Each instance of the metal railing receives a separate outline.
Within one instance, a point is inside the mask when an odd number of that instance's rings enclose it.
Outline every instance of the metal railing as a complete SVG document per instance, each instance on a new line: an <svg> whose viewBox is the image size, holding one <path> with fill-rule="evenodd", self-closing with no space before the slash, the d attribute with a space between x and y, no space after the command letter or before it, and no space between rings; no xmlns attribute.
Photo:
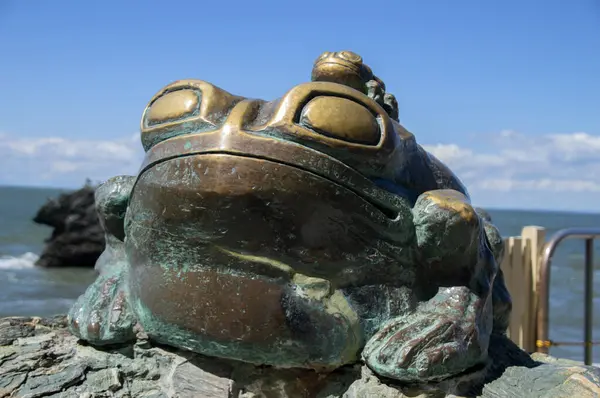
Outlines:
<svg viewBox="0 0 600 398"><path fill-rule="evenodd" d="M538 289L538 310L536 316L537 334L536 343L537 351L547 353L549 347L563 345L584 345L584 361L586 365L592 365L592 346L600 343L592 341L593 337L593 285L594 263L593 255L594 249L594 239L600 237L600 228L570 228L557 231L545 245L539 270ZM549 325L549 296L551 261L557 247L563 240L572 238L585 239L585 261L584 280L585 286L584 297L584 342L555 342L549 339L548 333Z"/></svg>

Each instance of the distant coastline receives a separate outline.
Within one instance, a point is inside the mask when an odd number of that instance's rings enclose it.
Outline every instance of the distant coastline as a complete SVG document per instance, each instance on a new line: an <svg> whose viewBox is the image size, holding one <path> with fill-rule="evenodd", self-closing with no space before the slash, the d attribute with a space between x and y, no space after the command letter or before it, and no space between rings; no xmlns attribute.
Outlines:
<svg viewBox="0 0 600 398"><path fill-rule="evenodd" d="M474 203L475 206L480 207L488 211L532 213L532 212L539 213L565 214L586 215L600 215L600 210L596 211L584 210L556 209L535 207L527 208L528 207L520 208L510 208L491 206L485 206L484 204ZM4 185L0 184L0 189L20 189L43 190L54 191L57 195L61 193L77 190L83 186L85 182L83 182L79 185L70 187L62 187L38 185ZM90 184L97 185L101 183L101 181L91 181Z"/></svg>

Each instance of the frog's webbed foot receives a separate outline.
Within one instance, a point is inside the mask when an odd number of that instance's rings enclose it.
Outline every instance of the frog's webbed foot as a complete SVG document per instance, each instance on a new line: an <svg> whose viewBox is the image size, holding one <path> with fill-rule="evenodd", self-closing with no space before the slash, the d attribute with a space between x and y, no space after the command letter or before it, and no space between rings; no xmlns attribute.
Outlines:
<svg viewBox="0 0 600 398"><path fill-rule="evenodd" d="M69 325L72 333L82 339L96 345L103 345L129 342L135 339L134 327L136 319L127 301L127 292L126 288L128 267L123 241L124 237L124 219L128 200L135 178L127 176L121 176L110 179L96 190L96 206L102 226L106 235L106 248L95 265L100 274L96 280L76 302L69 312Z"/></svg>
<svg viewBox="0 0 600 398"><path fill-rule="evenodd" d="M410 315L391 320L380 329L368 342L362 356L368 365L380 375L404 381L433 381L455 376L483 362L486 357L493 322L492 299L492 287L497 267L480 218L466 196L454 190L440 190L423 193L418 199L413 210L421 266L418 286L423 290L421 294L428 299Z"/></svg>
<svg viewBox="0 0 600 398"><path fill-rule="evenodd" d="M485 331L480 331L475 318L481 311L482 302L465 287L455 287L453 288L442 288L434 298L409 316L396 318L383 325L381 329L368 341L363 352L363 357L367 365L379 375L407 382L438 381L458 374L482 362L486 358L489 335L485 336Z"/></svg>
<svg viewBox="0 0 600 398"><path fill-rule="evenodd" d="M69 313L69 326L72 333L83 340L95 345L104 345L129 342L135 339L134 328L136 321L127 301L127 295L124 289L126 266L113 266L110 273L101 273L98 278L74 304Z"/></svg>

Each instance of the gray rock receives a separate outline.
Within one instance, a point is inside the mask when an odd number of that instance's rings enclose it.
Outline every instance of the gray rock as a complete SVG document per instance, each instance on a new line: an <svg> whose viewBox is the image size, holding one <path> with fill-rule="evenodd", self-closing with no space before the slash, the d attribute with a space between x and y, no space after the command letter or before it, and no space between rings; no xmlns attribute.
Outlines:
<svg viewBox="0 0 600 398"><path fill-rule="evenodd" d="M600 396L600 369L586 366L574 361L563 360L537 354L530 356L519 349L503 335L493 335L490 345L490 361L486 367L454 379L435 384L406 386L395 385L379 378L363 365L346 366L327 375L299 369L276 369L217 359L174 349L152 345L141 337L134 346L115 346L100 350L81 343L65 329L64 316L50 319L32 318L0 318L0 397L37 397L72 398L126 397L165 398L169 397L244 398L298 397L337 398L473 397L549 397L591 398Z"/></svg>
<svg viewBox="0 0 600 398"><path fill-rule="evenodd" d="M88 181L81 189L62 194L57 197L49 199L38 211L33 220L36 224L47 225L53 229L51 236L46 241L45 247L35 265L43 267L87 267L92 268L105 247L105 236L97 215L94 196L96 187Z"/></svg>

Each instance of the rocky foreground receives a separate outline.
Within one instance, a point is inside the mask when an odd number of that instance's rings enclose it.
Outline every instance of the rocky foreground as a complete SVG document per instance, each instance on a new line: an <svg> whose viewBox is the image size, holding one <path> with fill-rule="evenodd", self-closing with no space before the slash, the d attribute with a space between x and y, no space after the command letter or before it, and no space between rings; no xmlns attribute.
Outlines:
<svg viewBox="0 0 600 398"><path fill-rule="evenodd" d="M82 344L66 330L66 317L59 316L52 318L0 318L0 397L88 397L181 397L234 398L308 397L331 398L335 397L358 398L378 397L385 398L422 397L568 397L575 398L600 397L600 369L542 355L529 356L503 336L493 336L490 352L491 360L487 367L461 379L430 386L403 387L388 385L363 366L346 367L327 375L320 375L306 370L281 370L216 359L165 347L153 346L141 334L136 345L113 347L101 350Z"/></svg>

